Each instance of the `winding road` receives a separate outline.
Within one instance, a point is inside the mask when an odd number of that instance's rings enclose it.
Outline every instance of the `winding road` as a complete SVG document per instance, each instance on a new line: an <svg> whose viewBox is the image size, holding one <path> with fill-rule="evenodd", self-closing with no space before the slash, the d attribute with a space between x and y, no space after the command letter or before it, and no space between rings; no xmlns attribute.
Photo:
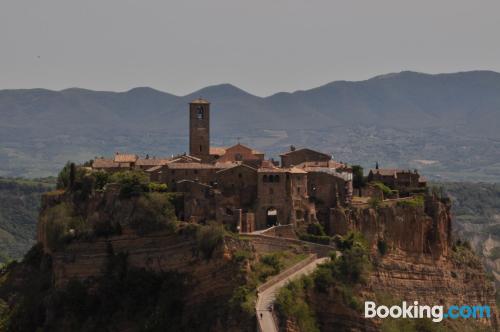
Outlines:
<svg viewBox="0 0 500 332"><path fill-rule="evenodd" d="M279 330L272 313L269 308L273 304L280 289L289 282L298 279L303 276L310 274L315 270L318 265L326 262L330 259L328 257L318 258L309 256L306 260L312 260L304 266L290 274L290 271L304 263L304 261L300 262L278 275L269 282L263 285L265 289L259 291L256 306L256 310L259 332L278 332Z"/></svg>

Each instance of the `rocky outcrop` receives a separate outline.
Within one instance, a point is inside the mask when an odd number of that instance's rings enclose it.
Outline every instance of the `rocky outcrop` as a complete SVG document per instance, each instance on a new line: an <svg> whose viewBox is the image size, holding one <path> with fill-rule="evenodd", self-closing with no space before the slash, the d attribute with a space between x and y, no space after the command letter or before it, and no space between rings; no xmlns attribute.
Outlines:
<svg viewBox="0 0 500 332"><path fill-rule="evenodd" d="M433 197L428 197L425 202L424 206L408 206L395 204L391 202L383 203L377 208L366 207L362 208L335 208L331 210L329 223L326 228L331 235L344 235L350 231L360 231L368 241L371 248L375 249L379 241L384 241L389 248L401 250L410 254L430 255L436 259L443 256L447 256L451 247L451 224L450 205Z"/></svg>
<svg viewBox="0 0 500 332"><path fill-rule="evenodd" d="M398 302L405 301L431 305L488 305L495 311L490 319L485 319L477 323L496 331L499 327L495 299L495 286L486 278L483 268L476 264L469 265L455 259L452 248L450 204L431 196L425 200L424 206L411 206L399 204L383 204L376 208L335 209L331 211L330 223L327 228L335 234L345 234L352 230L361 232L368 243L371 254L372 267L366 284L354 286L360 304L365 300L380 301L380 297L388 297ZM379 331L381 321L364 319L360 311L352 309L341 300L341 295L335 293L337 289L330 289L328 294L311 292L310 302L315 311L322 330L337 328L353 331ZM379 247L380 241L385 243L388 252L382 254Z"/></svg>

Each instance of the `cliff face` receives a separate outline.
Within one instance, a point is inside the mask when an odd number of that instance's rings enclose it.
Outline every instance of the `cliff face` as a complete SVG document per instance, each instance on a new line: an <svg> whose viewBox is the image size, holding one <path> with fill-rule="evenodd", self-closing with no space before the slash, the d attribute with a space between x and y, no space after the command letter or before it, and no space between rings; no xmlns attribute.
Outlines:
<svg viewBox="0 0 500 332"><path fill-rule="evenodd" d="M482 268L472 257L465 256L455 248L452 242L450 205L434 197L428 197L422 205L411 205L385 202L375 209L367 206L331 209L330 223L326 227L332 235L344 235L351 231L357 231L363 234L370 254L371 268L365 283L353 286L352 292L361 304L366 300L371 300L383 305L383 299L389 296L393 301L418 301L422 304L467 305L482 304L495 308L494 287L486 278ZM62 250L52 251L52 266L56 288L63 288L71 279L90 280L103 274L110 256L125 252L129 264L134 267L159 272L174 270L191 276L194 286L185 300L188 307L219 300L228 301L235 289L243 284L241 266L234 264L232 257L238 250L265 252L301 247L299 241L288 238L249 237L250 241L241 241L227 237L209 261L197 254L198 244L191 233L154 232L140 236L128 226L130 217L134 212L134 199L125 204L118 196L116 191L96 194L83 204L77 205L78 212L95 226L105 222L123 224L122 234L73 241ZM308 291L308 302L315 313L321 330L380 331L382 321L362 318L362 311L345 303L345 294L333 287L326 292L319 293L313 290ZM39 225L38 239L45 243L48 237L46 221L43 217L55 206L70 202L71 197L60 194L45 197ZM219 323L213 330L242 330L242 326ZM479 322L484 327L498 328L496 313L492 319ZM295 326L290 321L289 330L296 330ZM464 326L457 326L455 330L460 330Z"/></svg>
<svg viewBox="0 0 500 332"><path fill-rule="evenodd" d="M475 259L472 253L464 258L453 245L451 237L451 222L450 205L430 196L423 206L399 206L395 204L376 208L355 208L351 210L338 209L332 212L333 217L329 228L339 234L344 234L352 230L361 232L368 243L372 265L367 282L354 287L361 304L366 300L374 301L383 304L383 298L391 298L395 303L419 301L420 304L449 306L454 305L489 305L496 312L494 285L486 278L483 268ZM330 289L328 294L311 292L310 297L311 304L317 314L318 320L323 330L328 330L334 326L357 331L378 331L382 321L364 319L358 310L353 310L341 302L334 289ZM483 327L498 328L498 320L495 312L490 319L479 322ZM453 330L466 330L463 326L455 327L445 322ZM381 254L380 243L387 247L387 253Z"/></svg>
<svg viewBox="0 0 500 332"><path fill-rule="evenodd" d="M347 209L338 208L331 211L330 223L327 227L332 235L338 234L344 235L350 231L358 231L362 233L369 243L370 248L375 249L379 241L385 242L388 248L400 250L409 254L430 255L437 259L448 256L451 245L451 221L450 206L432 197L428 197L423 206L412 206L398 205L397 201L387 203L377 208L362 207Z"/></svg>

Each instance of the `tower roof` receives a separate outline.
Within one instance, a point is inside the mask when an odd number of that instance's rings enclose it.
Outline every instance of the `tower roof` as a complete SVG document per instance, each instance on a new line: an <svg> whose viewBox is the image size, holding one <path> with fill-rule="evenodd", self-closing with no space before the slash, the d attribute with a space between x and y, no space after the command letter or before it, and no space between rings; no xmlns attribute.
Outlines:
<svg viewBox="0 0 500 332"><path fill-rule="evenodd" d="M190 102L190 104L210 104L210 102L206 100L201 98L198 98Z"/></svg>

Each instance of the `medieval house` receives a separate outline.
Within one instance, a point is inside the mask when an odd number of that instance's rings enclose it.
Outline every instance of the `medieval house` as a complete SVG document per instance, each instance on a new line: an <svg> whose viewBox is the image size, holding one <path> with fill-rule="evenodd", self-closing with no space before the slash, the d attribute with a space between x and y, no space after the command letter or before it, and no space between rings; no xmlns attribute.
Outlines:
<svg viewBox="0 0 500 332"><path fill-rule="evenodd" d="M141 158L137 155L123 154L116 154L113 159L98 158L94 160L92 167L97 170L116 171L126 169L144 170L152 181L167 184L169 190L183 193L184 201L184 211L181 218L187 221L204 222L214 219L222 223L230 225L240 231L250 231L280 224L288 224L307 223L319 220L328 222L330 208L349 205L352 195L352 170L345 165L332 160L330 155L309 149L293 149L281 155L281 164L266 159L263 153L239 143L230 147L210 147L210 103L202 99L196 99L189 104L189 153L171 158Z"/></svg>

